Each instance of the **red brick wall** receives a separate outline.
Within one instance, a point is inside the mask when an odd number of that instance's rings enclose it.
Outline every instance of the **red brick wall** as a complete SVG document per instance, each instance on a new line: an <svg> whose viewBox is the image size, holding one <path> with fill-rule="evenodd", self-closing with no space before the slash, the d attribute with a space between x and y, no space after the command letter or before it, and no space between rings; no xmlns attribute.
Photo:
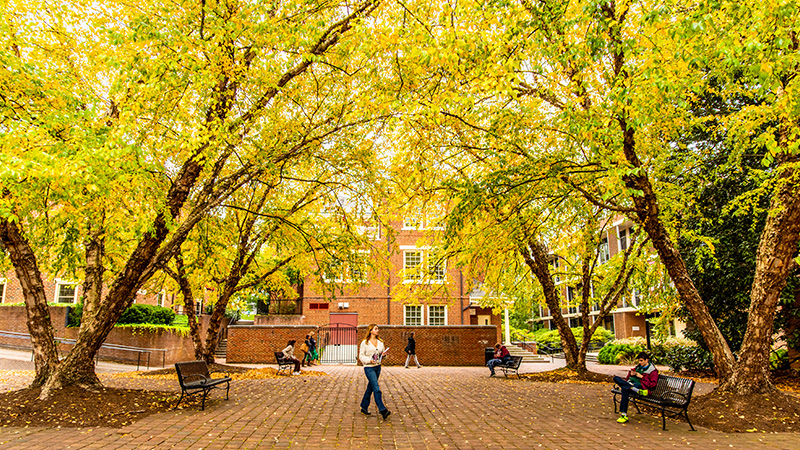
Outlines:
<svg viewBox="0 0 800 450"><path fill-rule="evenodd" d="M403 365L407 356L403 351L407 343L408 336L411 331L415 332L416 350L420 363L424 365L465 366L481 366L485 364L484 349L493 346L497 338L497 330L495 326L436 326L410 327L391 325L380 325L380 336L390 351L384 363L388 365ZM232 364L239 363L275 363L274 352L283 349L289 339L297 340L297 348L310 331L317 331L317 326L233 326L228 328L228 347L227 362ZM367 325L358 326L359 343L366 333ZM301 356L296 350L295 356Z"/></svg>
<svg viewBox="0 0 800 450"><path fill-rule="evenodd" d="M621 313L614 313L615 335L616 339L621 339L635 336L646 337L645 320L644 316L640 316L633 312L623 312ZM633 330L633 327L638 327L638 330Z"/></svg>
<svg viewBox="0 0 800 450"><path fill-rule="evenodd" d="M236 326L228 327L227 357L226 362L231 364L236 363L275 363L274 352L279 351L286 347L288 341L292 339L296 340L295 351L295 356L300 358L301 354L298 349L299 345L305 340L305 336L311 332L317 332L318 327L314 325L284 325Z"/></svg>
<svg viewBox="0 0 800 450"><path fill-rule="evenodd" d="M169 365L179 361L194 360L194 347L190 336L182 336L170 330L147 330L124 327L125 328L113 328L103 343L151 349L163 349L167 351L152 351L150 355L150 367L160 367L163 363ZM0 311L0 330L28 334L25 306L1 306ZM65 328L66 307L58 306L50 306L51 320L53 324L55 337L76 340L78 332L78 328ZM135 363L138 353L124 350L100 349L99 356L103 359L108 359ZM14 348L30 348L30 339L0 337L0 346L6 346ZM201 336L204 341L210 316L205 314L201 318ZM73 346L69 344L61 344L59 348L60 352L69 352ZM229 319L223 317L222 329L228 325ZM142 355L142 363L147 356Z"/></svg>

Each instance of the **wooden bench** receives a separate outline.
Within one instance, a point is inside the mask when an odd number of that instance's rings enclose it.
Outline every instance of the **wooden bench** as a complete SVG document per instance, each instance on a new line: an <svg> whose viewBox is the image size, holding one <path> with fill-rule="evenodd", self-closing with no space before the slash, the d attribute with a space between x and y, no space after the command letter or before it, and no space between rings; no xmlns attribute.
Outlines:
<svg viewBox="0 0 800 450"><path fill-rule="evenodd" d="M227 372L219 371L209 372L207 365L205 361L201 361L180 362L176 363L175 366L179 382L182 390L180 399L173 409L176 409L184 397L184 395L189 396L203 392L203 397L201 410L204 410L205 402L207 396L211 389L219 388L223 388L222 384L226 384L226 401L229 397L230 383L231 379ZM210 373L224 373L227 375L222 378L212 378Z"/></svg>
<svg viewBox="0 0 800 450"><path fill-rule="evenodd" d="M280 375L282 371L286 370L287 375L291 375L294 365L294 361L287 359L282 352L274 352L274 353L278 367L277 375Z"/></svg>
<svg viewBox="0 0 800 450"><path fill-rule="evenodd" d="M666 422L665 420L666 414L676 418L681 416L685 418L690 426L691 430L695 431L688 416L688 408L696 381L688 379L664 375L659 375L656 387L648 392L648 396L641 396L632 392L630 396L630 401L636 408L638 412L642 412L638 409L640 403L660 410L662 419L662 430L666 430ZM617 414L617 397L622 395L621 389L617 385L612 391L614 394L614 410Z"/></svg>
<svg viewBox="0 0 800 450"><path fill-rule="evenodd" d="M506 378L508 377L508 373L510 372L517 375L519 380L520 378L518 371L520 366L522 362L523 358L522 356L511 356L511 362L504 364L498 364L494 367L502 370Z"/></svg>

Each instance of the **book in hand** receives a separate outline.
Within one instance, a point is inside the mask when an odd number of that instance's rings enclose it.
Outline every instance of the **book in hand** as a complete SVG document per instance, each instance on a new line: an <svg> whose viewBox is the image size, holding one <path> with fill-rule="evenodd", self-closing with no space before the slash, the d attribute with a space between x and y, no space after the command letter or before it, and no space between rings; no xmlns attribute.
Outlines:
<svg viewBox="0 0 800 450"><path fill-rule="evenodd" d="M373 362L377 364L381 364L389 349L387 348L381 353L375 353L372 358Z"/></svg>

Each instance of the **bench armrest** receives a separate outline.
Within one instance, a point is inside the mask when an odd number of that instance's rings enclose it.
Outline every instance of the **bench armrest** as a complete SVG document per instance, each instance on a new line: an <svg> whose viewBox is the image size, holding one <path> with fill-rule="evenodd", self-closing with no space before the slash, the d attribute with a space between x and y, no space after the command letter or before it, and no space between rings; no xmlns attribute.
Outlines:
<svg viewBox="0 0 800 450"><path fill-rule="evenodd" d="M230 374L228 371L224 370L214 370L209 372L209 375L213 375L215 373L221 373L225 375L223 376L230 378Z"/></svg>

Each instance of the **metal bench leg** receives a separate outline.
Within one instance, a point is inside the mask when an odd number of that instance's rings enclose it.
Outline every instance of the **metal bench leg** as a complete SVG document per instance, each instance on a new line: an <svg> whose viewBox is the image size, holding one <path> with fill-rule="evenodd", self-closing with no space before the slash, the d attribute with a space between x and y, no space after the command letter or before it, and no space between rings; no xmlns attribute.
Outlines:
<svg viewBox="0 0 800 450"><path fill-rule="evenodd" d="M209 392L210 392L210 388L208 388L204 389L203 399L202 402L201 411L204 410L206 398Z"/></svg>
<svg viewBox="0 0 800 450"><path fill-rule="evenodd" d="M173 408L173 410L177 409L177 408L184 397L185 390L182 390L180 399L179 400Z"/></svg>
<svg viewBox="0 0 800 450"><path fill-rule="evenodd" d="M688 410L686 409L684 409L683 414L687 421L690 426L691 431L696 431L693 426L688 416Z"/></svg>
<svg viewBox="0 0 800 450"><path fill-rule="evenodd" d="M227 382L226 396L226 400L229 400L229 396L230 382Z"/></svg>
<svg viewBox="0 0 800 450"><path fill-rule="evenodd" d="M665 411L663 407L662 406L661 416L662 414L662 431L666 431Z"/></svg>
<svg viewBox="0 0 800 450"><path fill-rule="evenodd" d="M614 414L617 414L618 412L618 408L617 395L619 394L614 393L613 397L614 409Z"/></svg>

